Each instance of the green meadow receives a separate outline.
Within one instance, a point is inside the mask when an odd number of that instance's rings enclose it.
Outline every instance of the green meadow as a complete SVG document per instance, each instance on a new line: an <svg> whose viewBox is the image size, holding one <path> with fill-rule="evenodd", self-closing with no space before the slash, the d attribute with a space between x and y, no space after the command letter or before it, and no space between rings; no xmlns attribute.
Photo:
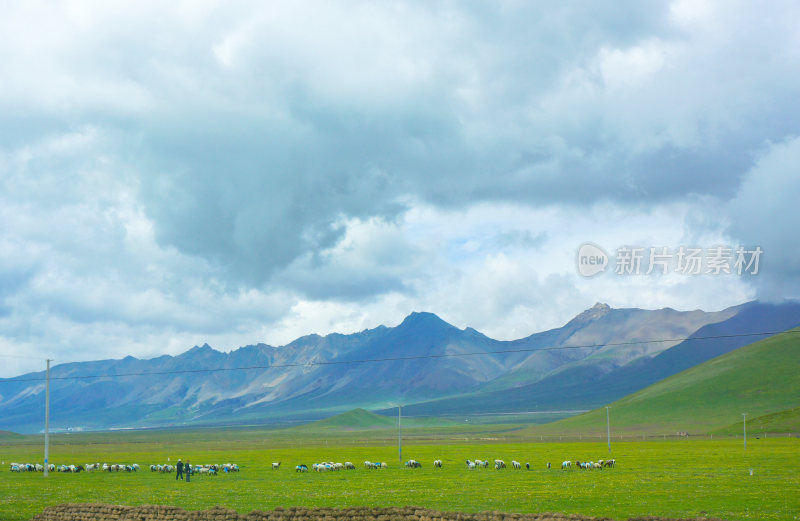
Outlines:
<svg viewBox="0 0 800 521"><path fill-rule="evenodd" d="M71 474L11 473L7 463L42 461L41 436L1 442L0 451L4 464L0 473L0 518L26 521L49 505L80 502L99 502L131 505L170 504L194 511L220 505L242 512L292 506L419 506L450 511L562 512L626 519L634 516L657 515L678 518L708 516L731 520L796 520L800 514L800 476L794 463L800 453L800 438L750 439L745 451L741 440L724 439L633 442L612 442L611 455L617 462L617 468L589 471L558 469L563 460L595 460L609 457L606 442L503 442L498 429L492 437L479 430L460 443L450 428L448 442L427 443L437 428L411 429L402 457L423 462L423 469L407 469L400 465L396 439L390 440L386 431L339 433L326 439L301 429L270 431L257 429L131 432L53 436L50 455L51 463L138 463L143 469L136 473L89 473ZM194 475L190 483L175 481L175 475L151 473L148 465L180 459L198 464L234 462L241 466L241 472L216 476ZM352 461L358 468L352 471L295 473L294 466L322 461ZM466 469L466 458L522 462L523 470ZM363 467L364 460L387 462L389 469L368 470ZM433 469L432 460L443 459L444 469ZM281 469L273 471L270 463L281 461Z"/></svg>

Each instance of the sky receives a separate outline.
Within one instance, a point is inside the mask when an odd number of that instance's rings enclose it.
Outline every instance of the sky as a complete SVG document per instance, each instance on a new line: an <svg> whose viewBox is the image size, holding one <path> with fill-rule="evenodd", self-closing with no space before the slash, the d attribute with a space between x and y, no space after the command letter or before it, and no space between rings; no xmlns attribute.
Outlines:
<svg viewBox="0 0 800 521"><path fill-rule="evenodd" d="M222 352L261 342L279 346L305 334L350 333L380 325L395 326L412 311L430 311L460 328L470 326L496 339L514 339L563 324L597 301L620 307L718 310L754 299L776 301L800 296L800 30L800 5L793 1L539 2L396 2L46 1L4 3L0 31L0 378L43 369L44 363L177 354L205 342ZM606 257L606 268L589 278L581 270L578 249L588 242ZM690 248L702 259L698 271L680 269ZM655 251L668 264L649 263ZM642 266L626 262L641 253Z"/></svg>

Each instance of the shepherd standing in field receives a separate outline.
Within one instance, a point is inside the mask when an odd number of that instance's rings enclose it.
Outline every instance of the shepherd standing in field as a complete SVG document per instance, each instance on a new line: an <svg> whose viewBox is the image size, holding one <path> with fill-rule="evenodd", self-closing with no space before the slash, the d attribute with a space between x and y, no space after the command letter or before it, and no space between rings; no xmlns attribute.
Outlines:
<svg viewBox="0 0 800 521"><path fill-rule="evenodd" d="M181 459L178 459L177 466L176 480L182 479L183 477L184 464L182 463Z"/></svg>
<svg viewBox="0 0 800 521"><path fill-rule="evenodd" d="M190 476L192 472L192 468L188 459L184 467L185 468L186 482L190 482Z"/></svg>

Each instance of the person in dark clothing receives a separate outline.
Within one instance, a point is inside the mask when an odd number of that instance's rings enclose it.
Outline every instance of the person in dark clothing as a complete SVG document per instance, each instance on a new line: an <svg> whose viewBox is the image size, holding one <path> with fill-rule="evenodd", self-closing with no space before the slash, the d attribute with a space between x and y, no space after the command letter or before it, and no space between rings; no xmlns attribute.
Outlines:
<svg viewBox="0 0 800 521"><path fill-rule="evenodd" d="M183 479L184 465L180 459L179 459L177 463L177 467L176 480Z"/></svg>
<svg viewBox="0 0 800 521"><path fill-rule="evenodd" d="M190 482L190 476L192 472L192 468L188 459L184 467L185 474L186 478L186 482Z"/></svg>

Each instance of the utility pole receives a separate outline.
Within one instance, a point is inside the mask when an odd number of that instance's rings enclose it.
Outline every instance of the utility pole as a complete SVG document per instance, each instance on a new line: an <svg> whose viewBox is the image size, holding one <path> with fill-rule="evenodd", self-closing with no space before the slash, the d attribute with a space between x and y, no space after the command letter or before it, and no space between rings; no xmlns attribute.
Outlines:
<svg viewBox="0 0 800 521"><path fill-rule="evenodd" d="M609 455L610 453L610 423L609 412L610 406L606 406L607 416L607 431L608 449Z"/></svg>
<svg viewBox="0 0 800 521"><path fill-rule="evenodd" d="M51 359L46 359L46 382L45 405L45 436L44 459L44 467L43 471L44 477L48 477L49 465L49 413L50 391L50 365Z"/></svg>
<svg viewBox="0 0 800 521"><path fill-rule="evenodd" d="M745 451L747 447L746 428L746 414L748 413L742 413L743 417L743 431L744 445L744 449Z"/></svg>
<svg viewBox="0 0 800 521"><path fill-rule="evenodd" d="M402 441L401 418L401 405L398 404L398 439L399 461L402 466L403 459L402 461Z"/></svg>

